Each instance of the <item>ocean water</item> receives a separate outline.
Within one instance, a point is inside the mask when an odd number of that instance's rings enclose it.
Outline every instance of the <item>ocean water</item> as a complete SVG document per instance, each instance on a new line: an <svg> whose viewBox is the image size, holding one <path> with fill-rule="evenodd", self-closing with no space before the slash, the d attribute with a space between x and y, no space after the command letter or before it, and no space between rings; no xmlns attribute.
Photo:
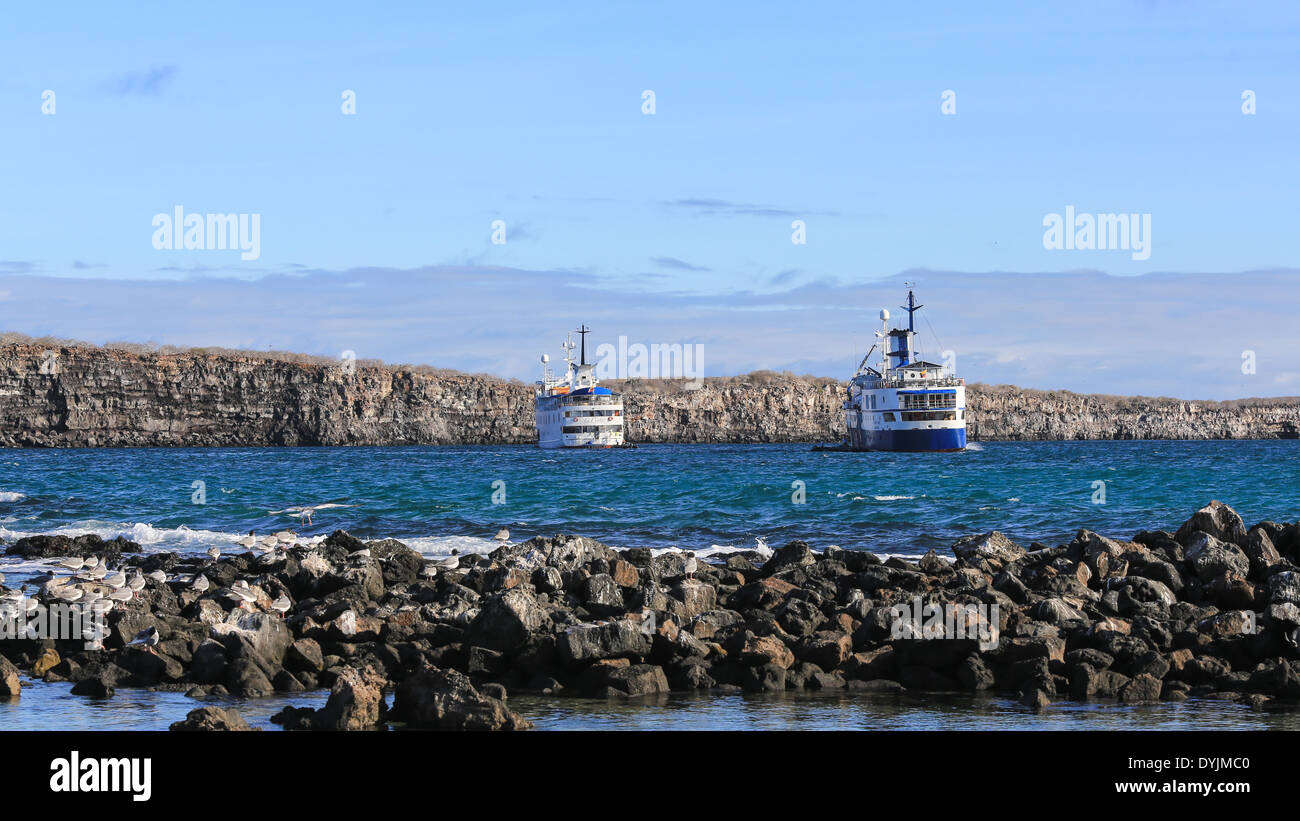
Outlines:
<svg viewBox="0 0 1300 821"><path fill-rule="evenodd" d="M153 550L205 550L212 545L227 547L243 534L292 528L304 537L321 536L341 527L362 538L394 537L429 555L491 549L497 528L508 527L514 540L563 532L591 536L617 547L682 548L709 551L779 546L800 538L819 550L829 545L911 555L933 548L943 553L959 536L998 528L1022 542L1064 543L1082 526L1113 536L1129 536L1141 529L1172 529L1214 497L1234 506L1248 522L1300 519L1300 440L1277 441L984 443L957 454L815 453L806 445L651 445L632 450L546 452L532 447L271 448L0 450L0 540L38 533L124 535ZM320 510L309 526L277 511L300 504L350 505Z"/></svg>
<svg viewBox="0 0 1300 821"><path fill-rule="evenodd" d="M1300 441L983 443L957 454L821 453L805 445L666 445L619 451L559 452L526 447L399 447L395 448L0 450L0 541L38 533L124 535L149 550L204 551L213 544L229 551L243 534L293 528L306 541L343 528L362 538L396 537L429 556L493 549L492 536L504 525L515 540L562 532L591 536L614 546L694 549L708 555L803 539L819 550L831 544L889 554L945 553L959 536L998 528L1021 542L1065 543L1079 527L1126 538L1143 529L1175 529L1198 508L1215 498L1234 506L1247 522L1300 519ZM845 693L766 696L678 696L626 704L578 699L512 698L512 706L544 729L775 728L799 729L866 728L1300 728L1300 713L1292 709L1257 710L1213 699L1145 706L1058 703L1039 715L1005 699L930 696L907 699ZM0 706L0 727L162 728L198 705L180 694L121 690L113 700L97 702L69 695L70 685L34 683L20 702ZM48 566L2 557L0 569L12 582ZM319 510L312 525L299 525L283 508L320 503L347 505ZM252 722L265 727L279 700L241 703ZM319 693L292 702L313 703Z"/></svg>

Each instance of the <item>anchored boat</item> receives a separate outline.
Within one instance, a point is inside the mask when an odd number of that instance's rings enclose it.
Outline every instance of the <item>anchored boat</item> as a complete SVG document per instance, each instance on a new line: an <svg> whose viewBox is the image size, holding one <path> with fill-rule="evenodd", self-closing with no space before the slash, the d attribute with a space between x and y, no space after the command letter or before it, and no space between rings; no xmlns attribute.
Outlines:
<svg viewBox="0 0 1300 821"><path fill-rule="evenodd" d="M535 413L539 447L548 449L559 448L595 448L624 447L622 396L598 384L594 374L595 365L587 363L585 356L585 335L590 331L583 325L578 330L581 340L580 359L575 364L572 354L576 346L569 334L563 344L565 368L564 375L557 378L550 368L548 355L542 354L543 378L535 384Z"/></svg>
<svg viewBox="0 0 1300 821"><path fill-rule="evenodd" d="M906 328L889 329L889 310L880 310L882 329L875 334L879 341L868 351L848 387L848 395L843 404L847 428L846 449L861 451L960 451L966 448L965 381L957 378L950 367L919 359L914 355L914 314L924 306L915 305L914 294L909 288L906 307L908 319ZM878 367L870 367L867 362L878 348L881 354Z"/></svg>

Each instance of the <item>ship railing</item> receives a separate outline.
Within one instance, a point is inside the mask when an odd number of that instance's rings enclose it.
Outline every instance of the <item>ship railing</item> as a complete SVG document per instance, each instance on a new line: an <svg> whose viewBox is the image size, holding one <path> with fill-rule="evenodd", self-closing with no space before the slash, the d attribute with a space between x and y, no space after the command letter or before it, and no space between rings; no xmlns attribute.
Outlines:
<svg viewBox="0 0 1300 821"><path fill-rule="evenodd" d="M894 389L944 387L959 387L964 386L964 379L953 377L945 377L941 378L928 378L908 380L898 379L864 379L858 382L862 387L873 389Z"/></svg>

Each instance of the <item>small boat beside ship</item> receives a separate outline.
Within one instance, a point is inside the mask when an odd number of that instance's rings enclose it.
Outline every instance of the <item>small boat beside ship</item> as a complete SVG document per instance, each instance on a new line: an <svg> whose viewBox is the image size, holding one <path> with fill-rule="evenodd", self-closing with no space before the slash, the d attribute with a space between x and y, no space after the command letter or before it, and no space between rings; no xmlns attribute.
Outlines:
<svg viewBox="0 0 1300 821"><path fill-rule="evenodd" d="M632 447L624 442L622 395L599 385L594 373L595 365L585 360L585 337L589 330L583 325L577 331L581 338L580 357L576 363L572 355L576 346L570 333L563 344L565 368L564 375L556 377L551 368L549 355L542 354L543 376L535 385L535 420L538 433L538 446L543 449Z"/></svg>
<svg viewBox="0 0 1300 821"><path fill-rule="evenodd" d="M867 451L939 452L964 450L966 446L965 383L946 366L918 358L915 352L914 314L924 306L916 305L913 292L909 289L907 299L907 327L890 329L890 311L880 310L881 330L875 334L879 341L868 351L847 388L847 396L843 404L847 435L839 450ZM878 349L881 355L877 366L868 365L872 353Z"/></svg>

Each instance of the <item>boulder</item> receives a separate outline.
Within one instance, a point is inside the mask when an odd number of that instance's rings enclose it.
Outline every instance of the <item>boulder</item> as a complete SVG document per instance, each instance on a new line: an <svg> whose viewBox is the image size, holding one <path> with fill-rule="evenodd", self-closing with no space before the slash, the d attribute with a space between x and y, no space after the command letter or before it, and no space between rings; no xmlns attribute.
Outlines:
<svg viewBox="0 0 1300 821"><path fill-rule="evenodd" d="M1218 540L1238 545L1244 545L1246 536L1243 520L1233 509L1215 499L1198 511L1186 522L1179 529L1175 535L1175 540L1188 548L1198 532L1206 533Z"/></svg>
<svg viewBox="0 0 1300 821"><path fill-rule="evenodd" d="M1198 577L1205 579L1228 572L1244 577L1250 572L1250 560L1240 547L1230 542L1224 541L1205 531L1197 531L1185 537L1186 559Z"/></svg>
<svg viewBox="0 0 1300 821"><path fill-rule="evenodd" d="M745 641L740 652L740 660L744 663L751 666L759 666L772 664L783 669L788 669L795 661L794 653L778 638L771 636L752 636Z"/></svg>
<svg viewBox="0 0 1300 821"><path fill-rule="evenodd" d="M190 711L184 720L171 724L169 730L176 731L247 731L253 730L235 709L224 709L212 706L207 706Z"/></svg>
<svg viewBox="0 0 1300 821"><path fill-rule="evenodd" d="M21 684L18 668L0 654L0 699L19 698L21 694Z"/></svg>
<svg viewBox="0 0 1300 821"><path fill-rule="evenodd" d="M608 688L620 695L632 697L669 692L669 685L662 667L648 664L634 664L623 667L615 668L609 671L605 679Z"/></svg>
<svg viewBox="0 0 1300 821"><path fill-rule="evenodd" d="M640 624L622 618L599 624L586 624L573 627L557 638L556 648L561 658L571 663L613 658L640 658L649 653L651 648L651 640Z"/></svg>
<svg viewBox="0 0 1300 821"><path fill-rule="evenodd" d="M503 701L483 694L476 690L466 676L456 671L426 666L405 679L397 688L391 718L405 723L408 727L426 729L481 730L516 730L531 729L532 724L509 709Z"/></svg>
<svg viewBox="0 0 1300 821"><path fill-rule="evenodd" d="M383 716L384 706L382 689L384 681L382 676L370 669L360 669L349 667L340 674L333 684L329 698L325 706L316 712L315 722L318 729L352 731L370 729L377 726Z"/></svg>
<svg viewBox="0 0 1300 821"><path fill-rule="evenodd" d="M981 560L991 560L1006 563L1012 562L1025 556L1026 550L999 531L992 531L984 534L972 535L960 538L952 546L953 553L959 558L971 563L975 563Z"/></svg>
<svg viewBox="0 0 1300 821"><path fill-rule="evenodd" d="M776 550L763 566L761 572L763 576L769 577L786 570L808 567L816 563L815 557L807 543L799 540L789 542L786 546Z"/></svg>
<svg viewBox="0 0 1300 821"><path fill-rule="evenodd" d="M466 631L465 641L503 652L512 650L527 640L532 633L540 628L546 619L545 613L538 604L534 594L524 589L516 588L487 597Z"/></svg>

